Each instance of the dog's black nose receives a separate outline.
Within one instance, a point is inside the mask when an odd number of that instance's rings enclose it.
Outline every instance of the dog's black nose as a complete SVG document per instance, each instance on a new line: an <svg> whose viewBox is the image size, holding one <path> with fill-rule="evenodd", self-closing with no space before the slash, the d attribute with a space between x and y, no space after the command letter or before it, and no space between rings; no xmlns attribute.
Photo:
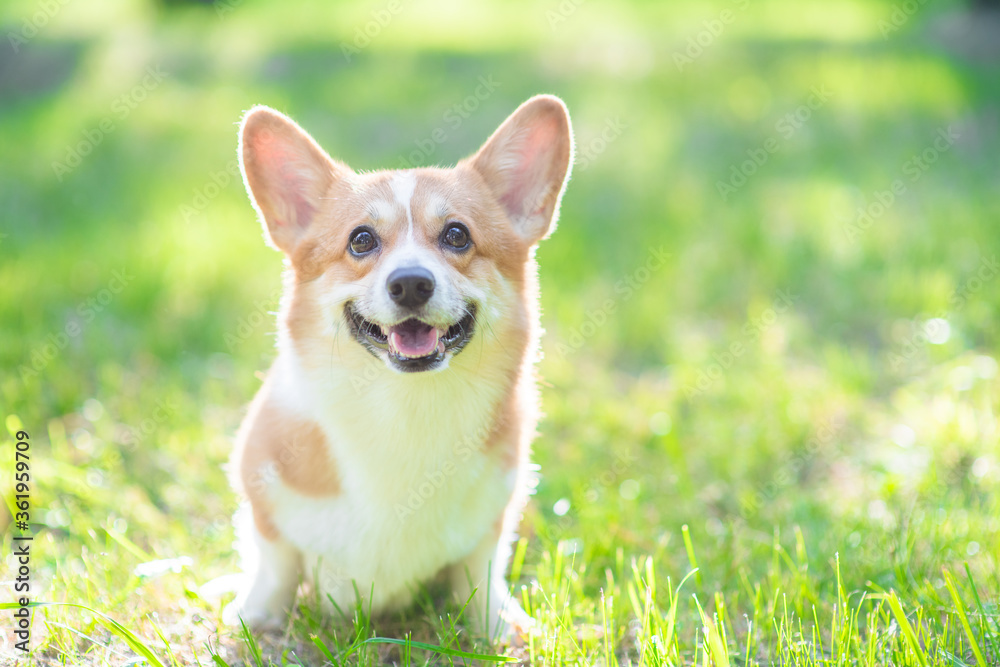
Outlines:
<svg viewBox="0 0 1000 667"><path fill-rule="evenodd" d="M433 295L435 284L433 275L426 269L419 267L409 267L394 270L389 276L387 282L387 290L392 300L399 305L405 307L416 307L425 304Z"/></svg>

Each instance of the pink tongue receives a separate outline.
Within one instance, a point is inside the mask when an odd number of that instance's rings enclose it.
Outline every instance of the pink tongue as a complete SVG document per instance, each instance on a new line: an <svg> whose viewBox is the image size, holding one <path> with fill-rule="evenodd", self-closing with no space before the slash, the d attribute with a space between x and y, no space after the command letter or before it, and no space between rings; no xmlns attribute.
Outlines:
<svg viewBox="0 0 1000 667"><path fill-rule="evenodd" d="M436 328L415 320L408 320L389 329L389 346L401 356L410 358L423 357L431 354L437 349L440 336L443 332Z"/></svg>

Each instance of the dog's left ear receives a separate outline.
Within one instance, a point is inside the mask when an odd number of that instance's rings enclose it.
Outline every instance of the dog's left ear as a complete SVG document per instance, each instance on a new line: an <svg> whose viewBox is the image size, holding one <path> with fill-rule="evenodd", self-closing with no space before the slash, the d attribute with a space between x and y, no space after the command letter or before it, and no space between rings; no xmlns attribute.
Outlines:
<svg viewBox="0 0 1000 667"><path fill-rule="evenodd" d="M485 180L510 218L518 234L528 243L535 243L546 237L554 227L558 216L558 206L567 181L572 160L573 142L569 115L565 105L559 98L549 95L538 95L525 102L501 125L483 146L469 161Z"/></svg>

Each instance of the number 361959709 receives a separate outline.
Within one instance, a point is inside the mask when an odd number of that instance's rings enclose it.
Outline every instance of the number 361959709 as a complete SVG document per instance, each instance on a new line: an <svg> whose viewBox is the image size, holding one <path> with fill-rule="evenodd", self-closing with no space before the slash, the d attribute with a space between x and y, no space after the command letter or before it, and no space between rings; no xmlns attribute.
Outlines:
<svg viewBox="0 0 1000 667"><path fill-rule="evenodd" d="M19 521L29 522L29 507L30 457L29 453L30 447L29 434L23 430L16 433L17 439L15 457L15 505L18 511L14 520Z"/></svg>

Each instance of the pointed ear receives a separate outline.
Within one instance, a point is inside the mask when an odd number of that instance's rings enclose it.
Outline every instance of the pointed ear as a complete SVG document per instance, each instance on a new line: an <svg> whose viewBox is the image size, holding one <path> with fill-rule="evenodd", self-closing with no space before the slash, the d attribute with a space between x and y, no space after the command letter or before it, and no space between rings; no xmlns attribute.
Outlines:
<svg viewBox="0 0 1000 667"><path fill-rule="evenodd" d="M519 107L496 131L478 152L469 161L485 180L508 215L519 235L527 242L534 243L544 238L551 231L558 216L558 206L569 174L573 149L572 131L568 111L560 98L548 95L540 95L531 98Z"/></svg>
<svg viewBox="0 0 1000 667"><path fill-rule="evenodd" d="M258 106L247 112L241 124L239 154L241 167L247 191L265 230L265 235L270 245L290 255L312 223L320 206L320 199L327 194L332 184L351 171L347 166L335 161L300 127L288 117L268 107Z"/></svg>

